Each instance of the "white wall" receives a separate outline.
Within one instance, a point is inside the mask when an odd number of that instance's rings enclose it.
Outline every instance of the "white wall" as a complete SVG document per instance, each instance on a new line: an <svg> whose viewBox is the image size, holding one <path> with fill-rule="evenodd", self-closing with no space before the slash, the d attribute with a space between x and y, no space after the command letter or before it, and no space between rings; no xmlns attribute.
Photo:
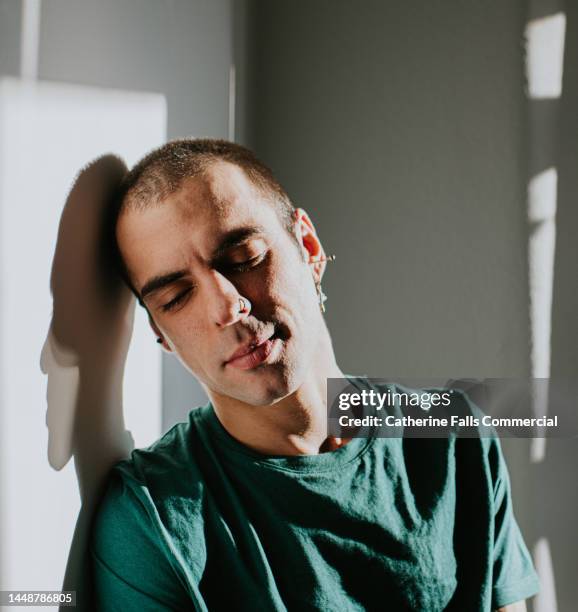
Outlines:
<svg viewBox="0 0 578 612"><path fill-rule="evenodd" d="M98 196L103 179L79 189L76 175L89 163L111 151L131 165L148 150L164 141L166 120L164 98L155 95L7 79L0 80L0 310L0 520L0 590L26 589L58 590L63 583L72 537L84 539L75 525L83 503L83 512L89 517L104 476L112 463L130 452L132 445L147 446L161 434L161 357L148 339L148 321L139 315L136 320L124 380L124 397L127 405L123 420L122 403L115 399L123 383L114 370L123 370L124 352L115 348L123 341L120 333L116 342L106 342L120 328L130 334L130 311L126 321L107 316L106 299L103 305L94 297L100 288L97 261L101 206Z"/></svg>

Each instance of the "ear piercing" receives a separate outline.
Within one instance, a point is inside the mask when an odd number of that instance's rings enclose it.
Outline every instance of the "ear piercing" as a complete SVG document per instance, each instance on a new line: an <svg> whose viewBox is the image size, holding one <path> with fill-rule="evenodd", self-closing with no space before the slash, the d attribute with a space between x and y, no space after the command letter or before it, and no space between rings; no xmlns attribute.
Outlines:
<svg viewBox="0 0 578 612"><path fill-rule="evenodd" d="M311 265L324 262L331 262L335 261L337 255L333 254L321 258L317 260L309 262L310 264Z"/></svg>
<svg viewBox="0 0 578 612"><path fill-rule="evenodd" d="M161 337L157 337L156 341L158 344L162 344L163 340Z"/></svg>
<svg viewBox="0 0 578 612"><path fill-rule="evenodd" d="M319 307L322 314L326 312L326 309L324 304L328 297L323 292L320 279L315 281L315 286L318 297L319 303ZM308 263L312 264L316 264L322 262L331 262L335 261L336 256L333 254L328 256L322 257L321 259L314 261Z"/></svg>
<svg viewBox="0 0 578 612"><path fill-rule="evenodd" d="M327 297L324 293L321 286L321 282L320 281L316 281L315 285L318 297L319 302L319 306L321 313L325 313L326 309L324 305L324 303L327 299Z"/></svg>

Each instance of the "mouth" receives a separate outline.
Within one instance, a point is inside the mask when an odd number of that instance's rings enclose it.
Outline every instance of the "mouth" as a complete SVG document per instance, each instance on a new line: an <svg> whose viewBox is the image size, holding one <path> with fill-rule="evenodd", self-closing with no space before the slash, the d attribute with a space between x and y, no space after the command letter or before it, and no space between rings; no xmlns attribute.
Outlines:
<svg viewBox="0 0 578 612"><path fill-rule="evenodd" d="M225 365L242 370L247 370L255 368L273 359L273 355L277 352L281 342L280 336L277 331L269 336L270 337L254 341L237 350L225 363Z"/></svg>

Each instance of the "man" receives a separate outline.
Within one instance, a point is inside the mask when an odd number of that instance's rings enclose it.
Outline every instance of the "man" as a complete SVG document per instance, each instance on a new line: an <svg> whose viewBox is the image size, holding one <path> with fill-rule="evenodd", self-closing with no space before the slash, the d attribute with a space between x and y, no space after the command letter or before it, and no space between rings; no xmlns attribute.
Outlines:
<svg viewBox="0 0 578 612"><path fill-rule="evenodd" d="M190 413L188 421L172 428L156 443L115 466L95 523L92 546L98 605L100 610L460 610L525 610L523 600L537 592L537 578L513 515L507 472L497 439L421 440L369 438L338 439L327 435L326 380L342 377L323 316L321 283L327 258L312 222L303 210L295 209L269 170L244 148L223 141L185 140L170 143L151 153L129 173L122 188L116 219L116 239L125 278L148 313L151 326L164 349L175 354L205 388L211 403ZM370 383L350 376L351 383L362 388Z"/></svg>

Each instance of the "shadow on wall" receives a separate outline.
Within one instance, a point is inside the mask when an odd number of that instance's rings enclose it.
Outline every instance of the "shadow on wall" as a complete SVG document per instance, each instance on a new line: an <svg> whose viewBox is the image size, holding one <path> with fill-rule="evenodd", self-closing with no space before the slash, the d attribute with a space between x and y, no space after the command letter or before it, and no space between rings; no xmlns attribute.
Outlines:
<svg viewBox="0 0 578 612"><path fill-rule="evenodd" d="M110 467L117 461L129 455L135 445L130 432L125 430L122 401L123 374L133 326L135 300L119 277L110 273L112 265L112 250L106 240L107 216L114 191L128 169L118 157L107 155L96 160L81 171L70 192L61 217L51 276L51 289L53 297L53 316L41 357L41 369L48 376L47 393L48 461L54 469L61 470L73 456L80 491L81 507L75 529L62 589L77 592L77 610L88 610L92 608L89 563L87 549L92 517Z"/></svg>

